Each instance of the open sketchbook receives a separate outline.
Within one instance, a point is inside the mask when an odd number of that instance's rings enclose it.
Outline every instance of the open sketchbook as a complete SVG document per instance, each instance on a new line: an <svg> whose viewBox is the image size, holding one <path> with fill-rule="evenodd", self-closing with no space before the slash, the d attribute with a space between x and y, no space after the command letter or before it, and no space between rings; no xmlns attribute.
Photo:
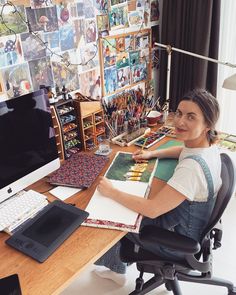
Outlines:
<svg viewBox="0 0 236 295"><path fill-rule="evenodd" d="M110 199L102 196L96 189L86 209L90 216L84 221L83 225L97 227L116 229L131 232L138 232L142 217L141 215L128 209L122 205ZM118 152L105 175L112 183L116 188L127 193L135 195L143 198L148 196L150 186L156 167L157 163L156 159L149 160L140 180L136 181L130 180L126 180L125 175L135 163L131 153Z"/></svg>

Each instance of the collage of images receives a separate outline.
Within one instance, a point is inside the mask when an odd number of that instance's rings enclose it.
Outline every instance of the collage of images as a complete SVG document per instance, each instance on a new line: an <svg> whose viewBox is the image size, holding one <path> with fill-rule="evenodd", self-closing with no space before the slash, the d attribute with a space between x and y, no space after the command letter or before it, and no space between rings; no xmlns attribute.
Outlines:
<svg viewBox="0 0 236 295"><path fill-rule="evenodd" d="M102 93L101 76L104 72L100 67L98 40L102 36L101 19L107 18L108 24L102 21L102 25L106 27L107 36L111 30L118 29L129 26L128 15L132 9L152 12L158 9L158 1L146 0L132 0L132 5L126 0L81 0L63 1L59 4L51 0L30 0L30 6L18 5L5 0L0 0L0 6L2 14L2 20L0 27L0 100L13 98L39 89L43 85L61 89L65 85L68 92L79 90L83 95L92 97L100 100ZM118 53L115 73L104 64L106 71L105 76L113 76L112 86L105 86L106 90L102 92L107 94L111 93L111 87L122 87L143 80L146 73L146 66L142 65L130 67L130 59L137 60L139 55L147 55L145 50L140 51L137 40L135 50L131 54L127 53L123 56ZM108 45L109 49L113 55L112 46ZM141 43L146 42L139 38ZM125 13L120 13L121 9Z"/></svg>
<svg viewBox="0 0 236 295"><path fill-rule="evenodd" d="M150 66L150 30L146 30L145 32L143 31L137 35L133 33L104 38L101 41L102 46L103 66L103 77L104 81L103 96L106 96L116 92L117 89L121 90L120 89L129 85L134 85L142 81L146 81L149 75Z"/></svg>

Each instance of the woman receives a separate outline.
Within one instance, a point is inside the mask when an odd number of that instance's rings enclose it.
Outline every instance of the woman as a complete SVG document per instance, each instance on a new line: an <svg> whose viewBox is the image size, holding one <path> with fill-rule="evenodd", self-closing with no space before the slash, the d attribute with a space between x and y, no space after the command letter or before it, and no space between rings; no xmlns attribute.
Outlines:
<svg viewBox="0 0 236 295"><path fill-rule="evenodd" d="M192 91L181 98L175 116L174 122L176 135L178 139L184 141L184 147L173 147L162 150L146 151L148 152L138 151L133 154L133 160L149 159L154 157L161 158L178 158L179 162L172 176L160 192L155 195L152 199L143 199L120 191L114 188L109 180L102 176L97 188L103 195L116 201L128 208L143 215L142 226L149 224L154 224L163 228L174 231L199 241L199 239L204 228L207 224L213 208L216 196L221 186L221 176L220 178L221 165L220 156L217 147L213 144L217 138L217 133L214 129L219 115L219 106L217 100L208 92L200 89ZM94 264L107 266L107 268L96 272L99 276L111 279L122 285L125 283L125 264L119 259L119 243L112 248ZM178 260L183 258L183 254L154 244L153 247L145 248L156 254L165 257ZM142 248L142 243L139 238L139 234L133 234L129 233L126 237Z"/></svg>

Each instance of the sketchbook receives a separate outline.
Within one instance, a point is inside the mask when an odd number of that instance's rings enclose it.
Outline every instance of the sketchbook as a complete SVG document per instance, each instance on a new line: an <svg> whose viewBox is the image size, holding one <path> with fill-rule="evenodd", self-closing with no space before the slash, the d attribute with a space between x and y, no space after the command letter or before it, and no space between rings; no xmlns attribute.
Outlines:
<svg viewBox="0 0 236 295"><path fill-rule="evenodd" d="M62 163L60 168L48 176L48 180L51 184L79 188L86 188L90 187L95 180L99 175L102 170L108 161L108 157L88 154L83 152L73 154L70 158Z"/></svg>
<svg viewBox="0 0 236 295"><path fill-rule="evenodd" d="M86 209L90 216L83 223L83 225L97 227L115 229L130 232L139 232L142 216L139 214L110 199L102 196L96 189ZM157 163L157 159L152 159L148 161L147 166L139 181L127 180L124 176L135 163L131 153L122 152L118 152L108 169L105 175L112 183L114 187L124 192L138 196L141 198L145 198L148 196L151 182L153 178Z"/></svg>

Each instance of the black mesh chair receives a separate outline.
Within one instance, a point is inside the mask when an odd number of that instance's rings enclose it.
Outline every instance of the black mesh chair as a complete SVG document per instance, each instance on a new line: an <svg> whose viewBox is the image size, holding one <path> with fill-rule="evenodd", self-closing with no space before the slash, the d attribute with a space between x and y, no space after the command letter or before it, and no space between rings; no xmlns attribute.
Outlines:
<svg viewBox="0 0 236 295"><path fill-rule="evenodd" d="M124 262L131 263L135 262L140 273L140 277L136 279L136 289L129 295L139 294L139 295L147 293L165 283L167 290L172 291L174 295L182 295L178 281L190 282L227 287L229 295L236 294L236 288L232 282L212 276L212 250L219 248L221 246L222 230L220 227L221 223L221 217L234 191L235 180L234 169L232 162L229 156L225 154L221 154L222 168L221 174L222 180L222 186L217 196L217 198L210 221L205 229L199 242L179 234L153 226L145 226L140 233L141 239L147 244L160 244L166 247L185 253L185 260L179 261L167 260L157 256L152 253L140 248L136 254L133 243L126 238L122 238L121 253L121 258ZM144 273L152 273L153 277L144 283L143 276Z"/></svg>

